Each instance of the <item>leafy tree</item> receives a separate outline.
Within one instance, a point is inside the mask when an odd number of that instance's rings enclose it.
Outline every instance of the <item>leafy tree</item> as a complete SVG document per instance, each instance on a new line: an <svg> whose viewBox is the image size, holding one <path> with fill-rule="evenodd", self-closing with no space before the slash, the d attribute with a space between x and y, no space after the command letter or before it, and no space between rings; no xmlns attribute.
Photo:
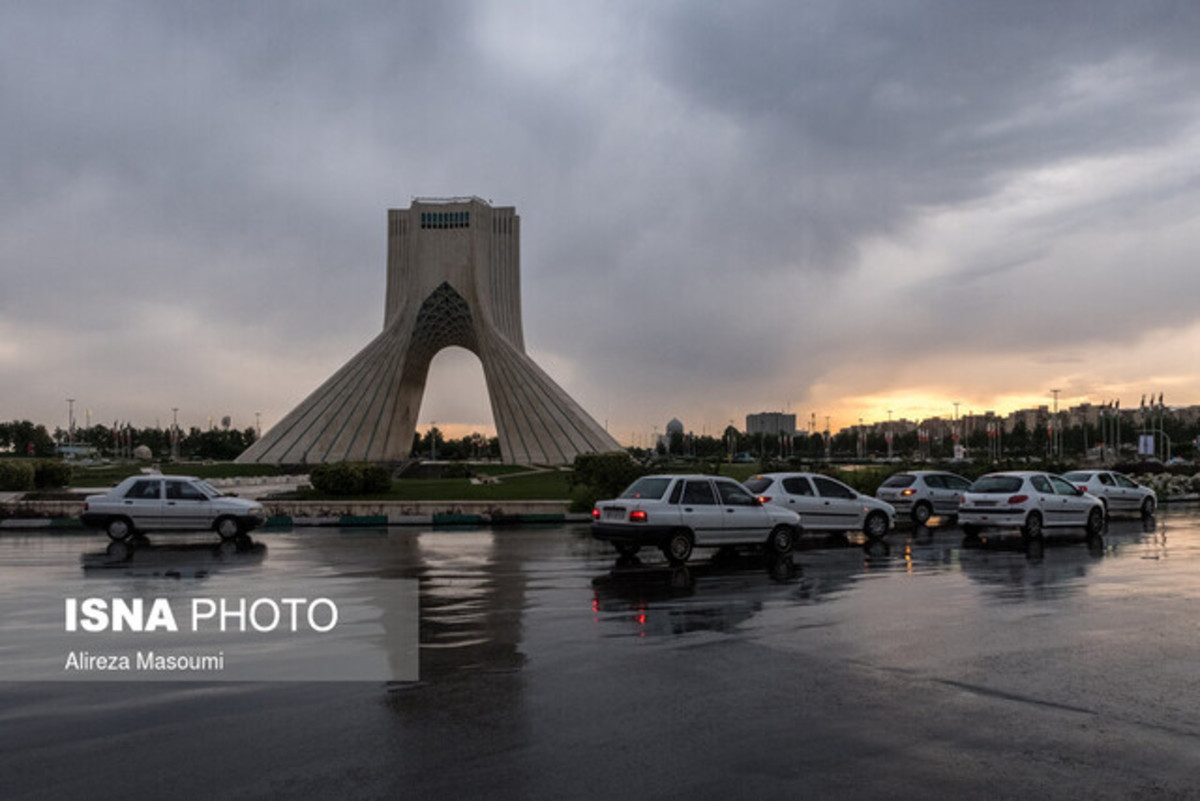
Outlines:
<svg viewBox="0 0 1200 801"><path fill-rule="evenodd" d="M574 460L573 471L568 477L568 484L573 490L573 509L590 509L597 500L615 497L637 478L644 474L645 470L625 452L612 452L608 453L579 454Z"/></svg>

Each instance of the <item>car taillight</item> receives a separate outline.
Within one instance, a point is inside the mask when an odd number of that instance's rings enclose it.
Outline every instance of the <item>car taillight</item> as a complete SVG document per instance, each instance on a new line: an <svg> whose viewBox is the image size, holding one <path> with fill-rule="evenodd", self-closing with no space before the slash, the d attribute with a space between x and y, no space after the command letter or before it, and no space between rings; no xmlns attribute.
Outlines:
<svg viewBox="0 0 1200 801"><path fill-rule="evenodd" d="M601 516L601 511L597 508L593 508L591 515L593 520L598 520Z"/></svg>
<svg viewBox="0 0 1200 801"><path fill-rule="evenodd" d="M648 517L646 511L642 510L632 510L629 515L629 522L642 523L647 521Z"/></svg>
<svg viewBox="0 0 1200 801"><path fill-rule="evenodd" d="M1028 500L1029 496L1022 494L1017 495L1009 496L1007 503L1010 505L1015 505L1023 503Z"/></svg>
<svg viewBox="0 0 1200 801"><path fill-rule="evenodd" d="M915 489L909 488L902 491L901 494L902 496L907 497L915 494Z"/></svg>
<svg viewBox="0 0 1200 801"><path fill-rule="evenodd" d="M760 504L768 504L771 500L771 496L758 496L757 499Z"/></svg>
<svg viewBox="0 0 1200 801"><path fill-rule="evenodd" d="M1080 492L1087 493L1089 488L1085 485L1079 485L1078 488Z"/></svg>

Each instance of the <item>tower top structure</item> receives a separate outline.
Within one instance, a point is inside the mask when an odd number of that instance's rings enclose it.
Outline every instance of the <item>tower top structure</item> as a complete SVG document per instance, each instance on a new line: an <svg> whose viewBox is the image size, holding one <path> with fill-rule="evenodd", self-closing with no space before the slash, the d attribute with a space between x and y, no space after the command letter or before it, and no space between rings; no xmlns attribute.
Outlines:
<svg viewBox="0 0 1200 801"><path fill-rule="evenodd" d="M520 219L513 207L497 207L477 196L414 199L409 209L389 209L387 275L383 331L243 454L238 462L311 463L346 461L398 461L408 458L431 361L444 347L458 346L477 354L482 364L503 461L526 464L567 464L579 453L619 450L621 446L525 353L520 296Z"/></svg>

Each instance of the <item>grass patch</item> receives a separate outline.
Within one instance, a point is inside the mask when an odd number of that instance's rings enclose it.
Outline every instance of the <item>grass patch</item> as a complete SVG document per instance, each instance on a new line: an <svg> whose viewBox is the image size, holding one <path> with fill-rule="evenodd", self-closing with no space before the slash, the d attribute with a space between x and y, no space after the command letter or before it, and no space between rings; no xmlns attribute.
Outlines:
<svg viewBox="0 0 1200 801"><path fill-rule="evenodd" d="M142 467L154 467L166 475L184 475L207 479L243 477L278 476L283 472L276 465L242 464L224 462L211 464L195 463L175 463L156 465L106 465L98 467L74 466L72 472L71 487L94 487L115 485L129 476L141 474Z"/></svg>

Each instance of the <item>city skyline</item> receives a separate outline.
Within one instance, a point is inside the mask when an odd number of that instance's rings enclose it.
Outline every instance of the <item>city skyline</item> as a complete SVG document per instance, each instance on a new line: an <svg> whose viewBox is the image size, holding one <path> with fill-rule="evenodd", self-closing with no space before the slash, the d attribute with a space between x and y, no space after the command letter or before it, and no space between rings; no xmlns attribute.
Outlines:
<svg viewBox="0 0 1200 801"><path fill-rule="evenodd" d="M211 418L266 431L378 331L385 315L378 266L386 262L385 211L421 196L478 195L521 208L525 326L530 356L623 444L676 416L697 432L766 409L831 418L833 429L867 418L946 416L954 409L1004 412L1058 401L1131 404L1151 389L1182 405L1199 400L1200 276L1190 261L1200 244L1200 52L1200 7L1174 3L1075 2L994 7L917 0L893 4L758 2L739 7L657 4L427 3L308 7L279 3L178 5L131 1L117 4L10 4L0 11L0 81L9 156L0 166L0 417L64 426L70 397L78 419L131 421L205 427ZM494 432L481 365L469 352L450 349L434 359L417 429Z"/></svg>

